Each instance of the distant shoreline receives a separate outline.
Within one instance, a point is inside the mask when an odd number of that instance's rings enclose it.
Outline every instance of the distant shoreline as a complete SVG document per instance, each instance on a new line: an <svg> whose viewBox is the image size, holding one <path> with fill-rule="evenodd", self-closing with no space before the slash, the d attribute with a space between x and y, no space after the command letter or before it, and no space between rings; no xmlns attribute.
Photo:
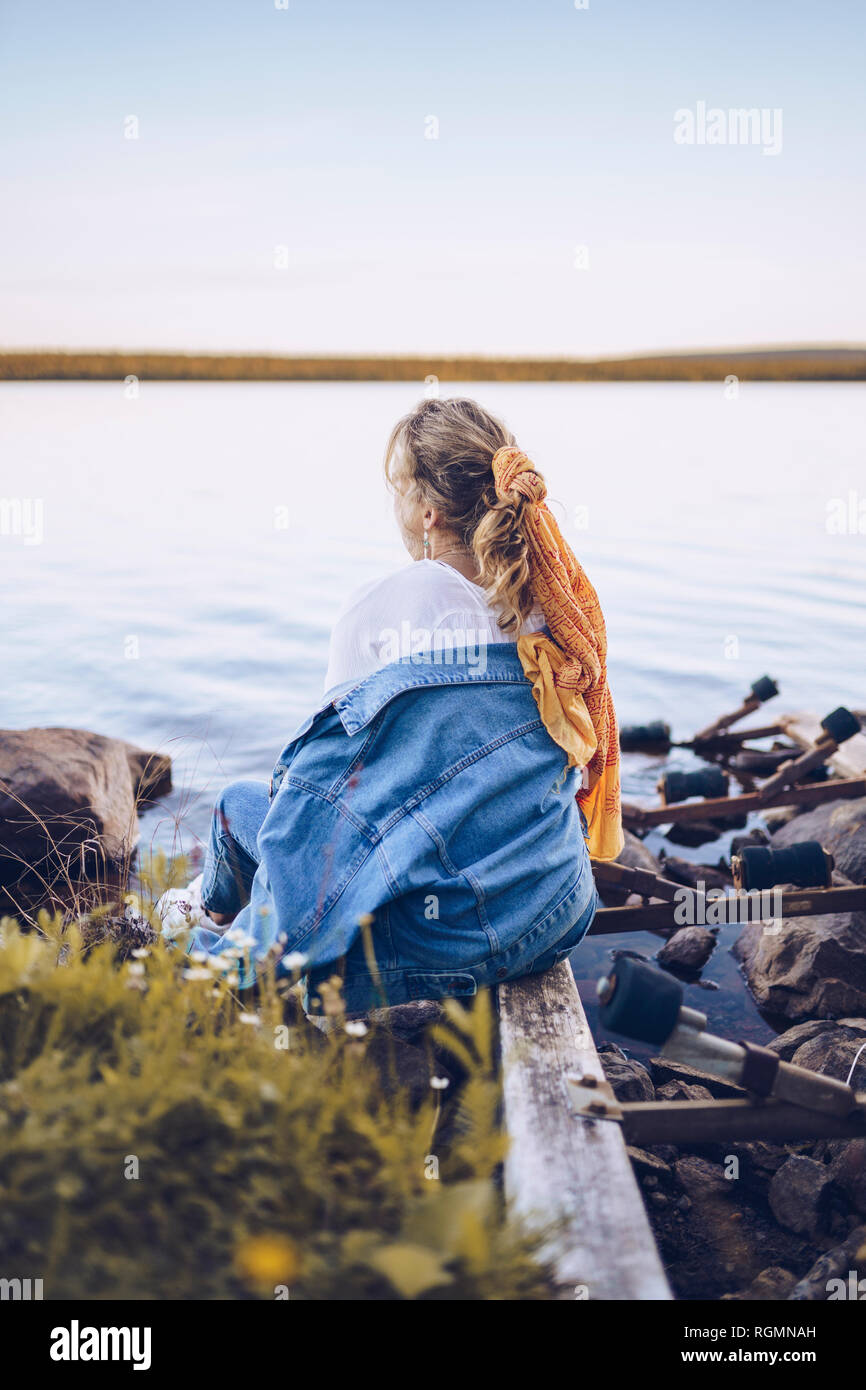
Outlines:
<svg viewBox="0 0 866 1390"><path fill-rule="evenodd" d="M128 377L154 381L321 382L382 381L424 383L429 376L451 382L495 381L514 382L638 382L722 381L731 376L741 381L866 381L866 348L800 348L755 350L739 349L598 359L461 356L288 356L232 354L191 354L139 351L108 352L0 351L0 381L122 381Z"/></svg>

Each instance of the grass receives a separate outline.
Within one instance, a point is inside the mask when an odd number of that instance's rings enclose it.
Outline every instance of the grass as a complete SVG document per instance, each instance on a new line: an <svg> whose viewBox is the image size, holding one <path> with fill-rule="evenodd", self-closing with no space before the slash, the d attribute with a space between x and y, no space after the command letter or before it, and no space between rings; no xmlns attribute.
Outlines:
<svg viewBox="0 0 866 1390"><path fill-rule="evenodd" d="M127 351L117 352L8 351L0 354L0 381L49 380L123 381L128 377L158 381L422 381L431 375L448 382L481 381L535 381L558 382L723 381L730 375L744 381L866 381L866 348L817 347L757 350L733 349L694 353L669 353L605 359L492 357L447 355L415 356L286 356Z"/></svg>
<svg viewBox="0 0 866 1390"><path fill-rule="evenodd" d="M7 1278L42 1278L47 1299L530 1299L550 1296L531 1243L507 1221L496 1179L506 1144L498 1121L499 1093L490 1000L481 994L470 1012L452 1001L416 1058L426 1059L432 1081L444 1051L464 1078L455 1095L427 1083L420 1101L399 1078L398 1043L386 1028L346 1026L337 982L328 994L329 1032L304 1018L297 986L265 974L254 996L237 997L232 978L166 947L143 920L129 933L95 919L85 924L42 913L35 931L4 918L0 956L0 1272Z"/></svg>

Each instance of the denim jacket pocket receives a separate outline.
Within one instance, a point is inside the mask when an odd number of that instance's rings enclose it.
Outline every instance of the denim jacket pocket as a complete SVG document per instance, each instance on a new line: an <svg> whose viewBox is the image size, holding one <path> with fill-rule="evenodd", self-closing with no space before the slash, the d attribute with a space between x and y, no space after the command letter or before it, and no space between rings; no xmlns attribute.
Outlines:
<svg viewBox="0 0 866 1390"><path fill-rule="evenodd" d="M406 979L407 991L411 999L429 999L456 996L465 996L476 995L478 986L475 977L467 972L458 972L435 971L420 973L408 973Z"/></svg>

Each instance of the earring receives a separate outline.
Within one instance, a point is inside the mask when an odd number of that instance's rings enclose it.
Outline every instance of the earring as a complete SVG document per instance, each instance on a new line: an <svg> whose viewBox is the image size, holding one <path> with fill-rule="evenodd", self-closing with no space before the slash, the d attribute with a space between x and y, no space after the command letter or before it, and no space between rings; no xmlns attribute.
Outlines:
<svg viewBox="0 0 866 1390"><path fill-rule="evenodd" d="M430 546L429 533L425 528L423 535L423 540L424 558L429 558Z"/></svg>

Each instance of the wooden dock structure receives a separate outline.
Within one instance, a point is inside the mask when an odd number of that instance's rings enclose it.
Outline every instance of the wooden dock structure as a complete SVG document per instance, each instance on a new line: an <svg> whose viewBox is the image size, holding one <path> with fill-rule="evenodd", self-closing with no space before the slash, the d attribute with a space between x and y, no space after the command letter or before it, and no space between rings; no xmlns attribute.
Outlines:
<svg viewBox="0 0 866 1390"><path fill-rule="evenodd" d="M505 1194L516 1216L546 1235L541 1255L551 1263L560 1299L621 1300L670 1300L672 1296L626 1147L628 1139L635 1143L700 1141L735 1131L742 1137L757 1136L863 1135L866 1124L866 1092L849 1118L831 1120L801 1107L748 1099L618 1105L603 1071L569 963L565 959L545 973L503 983L498 989L505 1125L511 1142L504 1168ZM840 788L839 797L865 794L850 781L866 777L866 732L849 737L826 761L832 773L849 784ZM606 931L670 924L671 902L646 903L604 912ZM781 715L772 729L808 750L822 733L819 717L808 712ZM838 909L845 894L862 895L863 888L836 888L811 894ZM809 896L801 890L786 894L792 914ZM773 804L785 805L795 799L788 790L773 797ZM826 782L816 797L807 789L802 801L826 800ZM653 808L647 820L664 820L664 810ZM710 804L731 810L731 800ZM695 802L695 819L707 811Z"/></svg>
<svg viewBox="0 0 866 1390"><path fill-rule="evenodd" d="M672 1298L619 1123L592 1115L579 1098L585 1090L588 1104L604 1108L612 1098L567 959L546 972L503 983L498 990L505 1123L511 1142L504 1169L505 1194L515 1214L536 1230L550 1231L541 1255L553 1265L560 1299L620 1300L668 1300Z"/></svg>

